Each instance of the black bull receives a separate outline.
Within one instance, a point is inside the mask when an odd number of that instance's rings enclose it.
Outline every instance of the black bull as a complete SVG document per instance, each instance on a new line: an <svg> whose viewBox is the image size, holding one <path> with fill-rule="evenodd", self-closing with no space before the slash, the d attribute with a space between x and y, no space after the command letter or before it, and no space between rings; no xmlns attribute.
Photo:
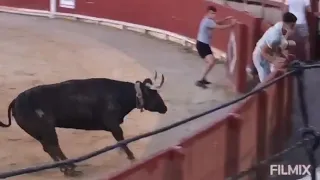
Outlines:
<svg viewBox="0 0 320 180"><path fill-rule="evenodd" d="M131 111L136 108L143 110L144 109L153 112L157 112L163 114L167 112L167 107L156 89L161 87L164 81L163 74L161 82L158 87L154 87L151 79L147 78L142 82L138 81L134 83L118 81L109 79L99 78L65 81L60 83L36 86L21 93L9 104L8 113L9 123L6 125L0 121L0 126L8 128L11 124L11 112L17 123L22 129L42 144L43 150L49 154L54 161L59 161L67 159L60 147L55 129L55 127L88 130L101 130L110 131L117 141L124 140L122 128L120 126L123 122L124 117ZM82 174L80 171L76 171L74 163L59 168L66 176L76 176ZM125 144L122 148L125 152L130 160L136 159L130 149Z"/></svg>

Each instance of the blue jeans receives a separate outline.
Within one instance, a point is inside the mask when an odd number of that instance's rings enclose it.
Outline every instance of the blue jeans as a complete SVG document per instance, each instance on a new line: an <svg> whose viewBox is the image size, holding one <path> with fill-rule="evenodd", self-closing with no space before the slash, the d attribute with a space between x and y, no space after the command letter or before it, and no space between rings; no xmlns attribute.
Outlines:
<svg viewBox="0 0 320 180"><path fill-rule="evenodd" d="M253 62L257 70L260 81L261 82L263 82L266 78L272 71L273 67L268 61L263 58L260 52L253 51Z"/></svg>

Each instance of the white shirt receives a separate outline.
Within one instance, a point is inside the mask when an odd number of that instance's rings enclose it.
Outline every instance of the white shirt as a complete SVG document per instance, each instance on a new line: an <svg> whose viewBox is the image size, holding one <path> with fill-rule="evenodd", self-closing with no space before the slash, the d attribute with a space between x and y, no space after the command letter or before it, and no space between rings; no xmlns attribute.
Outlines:
<svg viewBox="0 0 320 180"><path fill-rule="evenodd" d="M283 22L278 22L267 30L257 43L255 48L254 53L261 53L262 48L266 45L270 47L271 49L275 49L275 48L280 46L282 41L284 37L282 32Z"/></svg>
<svg viewBox="0 0 320 180"><path fill-rule="evenodd" d="M309 6L310 6L310 0L287 0L287 3L289 8L289 12L293 13L297 18L297 20L296 24L307 24L306 15L306 7Z"/></svg>

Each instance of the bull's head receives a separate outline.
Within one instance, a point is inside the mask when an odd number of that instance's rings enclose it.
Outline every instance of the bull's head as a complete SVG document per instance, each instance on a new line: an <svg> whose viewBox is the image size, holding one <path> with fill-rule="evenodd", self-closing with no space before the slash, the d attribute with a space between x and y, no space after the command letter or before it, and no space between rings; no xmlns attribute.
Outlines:
<svg viewBox="0 0 320 180"><path fill-rule="evenodd" d="M149 78L146 78L143 82L137 81L135 85L136 92L137 96L137 108L141 109L141 112L144 108L145 109L152 112L158 112L162 114L166 113L167 111L167 107L165 104L158 91L162 86L164 82L164 77L165 76L161 75L161 81L159 85L155 85L156 80L158 79L157 74L155 71L154 82Z"/></svg>

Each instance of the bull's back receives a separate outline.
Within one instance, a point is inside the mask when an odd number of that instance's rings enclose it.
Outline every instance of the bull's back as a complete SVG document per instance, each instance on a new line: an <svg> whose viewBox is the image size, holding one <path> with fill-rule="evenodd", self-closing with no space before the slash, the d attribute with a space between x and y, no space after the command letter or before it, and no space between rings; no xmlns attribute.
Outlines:
<svg viewBox="0 0 320 180"><path fill-rule="evenodd" d="M107 103L114 103L121 94L121 89L126 87L129 83L105 79L86 79L82 80L70 80L59 83L46 85L41 85L27 90L19 95L16 99L19 101L17 109L25 109L18 112L28 114L35 114L35 112L39 111L43 112L43 120L53 119L56 127L90 130L100 130L103 125L101 121L100 121L102 113L105 109Z"/></svg>

